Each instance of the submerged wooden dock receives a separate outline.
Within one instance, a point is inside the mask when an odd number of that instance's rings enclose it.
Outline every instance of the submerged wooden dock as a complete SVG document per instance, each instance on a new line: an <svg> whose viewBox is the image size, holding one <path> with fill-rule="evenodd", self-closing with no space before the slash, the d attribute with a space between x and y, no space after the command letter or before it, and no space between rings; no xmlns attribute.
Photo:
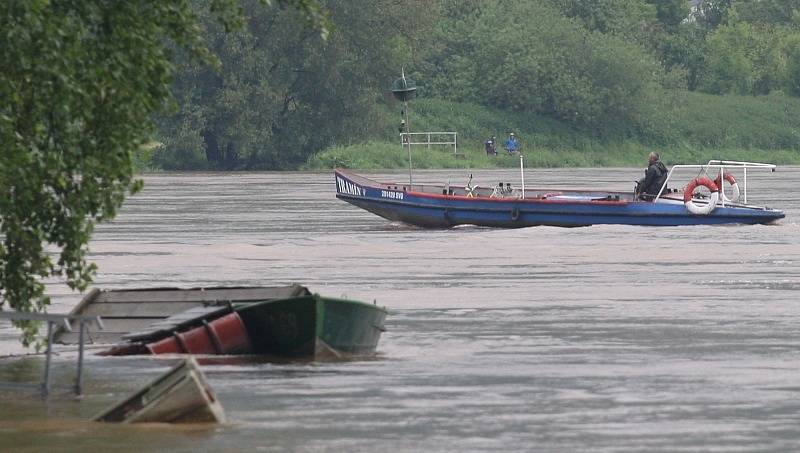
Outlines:
<svg viewBox="0 0 800 453"><path fill-rule="evenodd" d="M80 303L71 311L70 316L102 316L105 329L87 332L86 342L105 344L117 343L128 333L142 331L150 325L169 316L197 307L261 301L302 296L312 294L306 287L299 285L274 287L239 287L181 288L162 288L119 290L108 290L92 289ZM77 332L59 331L55 337L55 342L66 344L77 344L80 340Z"/></svg>

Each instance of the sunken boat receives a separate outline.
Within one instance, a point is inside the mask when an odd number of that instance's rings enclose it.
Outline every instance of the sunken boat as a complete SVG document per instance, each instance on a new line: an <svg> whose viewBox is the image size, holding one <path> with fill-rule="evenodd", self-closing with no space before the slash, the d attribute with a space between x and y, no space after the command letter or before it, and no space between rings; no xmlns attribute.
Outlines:
<svg viewBox="0 0 800 453"><path fill-rule="evenodd" d="M261 288L256 287L242 288L147 289L92 292L73 312L82 314L103 313L113 330L94 340L112 339L113 347L100 353L104 355L180 354L219 355L256 355L280 358L322 360L370 355L375 353L384 325L387 312L384 307L353 300L333 298L313 294L305 287L294 285L287 287ZM63 343L72 339L65 332L60 338Z"/></svg>
<svg viewBox="0 0 800 453"><path fill-rule="evenodd" d="M384 323L387 312L383 307L353 300L324 297L315 294L306 296L248 304L238 304L233 307L243 321L250 336L253 353L296 358L310 357L321 358L341 358L374 354L381 335L385 330Z"/></svg>

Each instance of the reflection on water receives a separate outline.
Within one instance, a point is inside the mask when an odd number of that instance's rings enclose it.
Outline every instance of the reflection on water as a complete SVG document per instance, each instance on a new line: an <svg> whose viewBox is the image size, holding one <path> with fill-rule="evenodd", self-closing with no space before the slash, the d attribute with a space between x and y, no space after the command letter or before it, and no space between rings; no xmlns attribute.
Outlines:
<svg viewBox="0 0 800 453"><path fill-rule="evenodd" d="M18 451L62 448L243 451L248 450L486 450L599 451L634 450L791 451L799 441L798 414L799 323L800 196L793 190L800 168L788 168L771 175L748 175L749 201L785 209L788 217L776 226L655 228L616 226L498 230L471 227L431 231L393 224L335 199L332 174L175 174L146 176L146 190L129 200L116 222L99 227L90 248L99 267L98 286L109 288L172 286L273 285L300 282L323 294L377 301L391 309L376 360L336 363L206 363L203 367L231 422L219 427L176 428L97 425L84 421L166 369L173 359L88 357L87 395L80 404L64 396L45 403L0 392L0 446ZM626 190L642 170L531 170L526 185L601 187ZM42 369L38 356L2 360L0 379L36 379ZM56 358L56 382L67 387L74 376L74 355L66 351ZM479 185L515 180L513 171L474 172ZM457 170L418 173L415 180L433 182L464 178ZM79 299L54 285L57 311L66 311ZM16 349L10 329L1 328L0 353ZM378 179L403 180L403 174L377 175Z"/></svg>

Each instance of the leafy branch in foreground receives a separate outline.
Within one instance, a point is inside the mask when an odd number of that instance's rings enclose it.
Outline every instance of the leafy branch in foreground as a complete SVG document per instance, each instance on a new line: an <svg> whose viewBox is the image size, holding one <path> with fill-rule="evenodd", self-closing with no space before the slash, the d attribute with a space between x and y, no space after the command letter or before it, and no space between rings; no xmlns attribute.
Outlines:
<svg viewBox="0 0 800 453"><path fill-rule="evenodd" d="M136 193L143 184L133 177L131 152L149 141L153 129L151 116L168 106L175 51L186 52L200 62L215 65L216 59L207 48L190 0L142 0L118 2L99 0L11 0L0 3L0 132L0 307L6 304L17 311L43 311L50 302L42 280L49 277L63 278L72 290L85 290L97 268L85 259L94 224L114 218L126 195ZM225 28L236 28L242 21L238 0L211 0L208 5ZM316 0L283 0L277 4L298 8L324 29L325 15ZM25 346L33 341L37 326L20 322Z"/></svg>

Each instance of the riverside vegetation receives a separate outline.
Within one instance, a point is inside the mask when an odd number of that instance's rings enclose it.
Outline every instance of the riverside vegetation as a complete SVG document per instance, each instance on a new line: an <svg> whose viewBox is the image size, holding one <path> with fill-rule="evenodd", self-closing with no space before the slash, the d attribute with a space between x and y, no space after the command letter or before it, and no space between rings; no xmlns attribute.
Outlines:
<svg viewBox="0 0 800 453"><path fill-rule="evenodd" d="M272 170L350 168L402 168L408 165L397 134L401 106L392 100L387 88L401 69L419 84L418 98L411 102L411 131L458 131L461 160L442 149L430 153L422 147L412 153L416 168L516 166L518 161L507 156L484 156L482 141L494 134L501 142L512 129L520 136L529 166L604 166L639 165L648 150L662 151L668 164L724 157L800 164L800 0L702 0L693 11L686 0L410 0L402 4L389 0L330 0L322 1L332 28L326 40L301 26L305 18L293 9L261 8L257 1L243 1L244 27L229 34L208 12L207 0L193 0L205 36L221 63L219 69L186 63L176 72L173 87L175 110L158 118L157 147L137 153L139 168L173 170Z"/></svg>
<svg viewBox="0 0 800 453"><path fill-rule="evenodd" d="M449 146L433 146L430 151L424 146L412 146L412 161L415 168L490 168L515 167L519 165L518 157L507 155L498 145L498 156L486 156L482 141L494 134L502 144L506 131L513 130L521 139L526 165L537 167L584 167L641 166L650 151L659 150L667 163L694 162L716 159L768 161L779 164L800 164L800 151L797 147L800 142L800 100L779 95L757 97L743 96L714 96L698 93L672 92L674 105L664 115L664 131L672 138L661 141L645 141L635 137L603 139L543 116L492 109L476 105L438 100L418 100L413 110L417 130L443 131L449 128L458 131L458 151L464 155L456 157ZM357 144L334 146L312 156L302 168L312 170L336 168L380 169L407 168L407 150L401 147L398 134L387 131L385 135L396 139L392 142L375 140Z"/></svg>

